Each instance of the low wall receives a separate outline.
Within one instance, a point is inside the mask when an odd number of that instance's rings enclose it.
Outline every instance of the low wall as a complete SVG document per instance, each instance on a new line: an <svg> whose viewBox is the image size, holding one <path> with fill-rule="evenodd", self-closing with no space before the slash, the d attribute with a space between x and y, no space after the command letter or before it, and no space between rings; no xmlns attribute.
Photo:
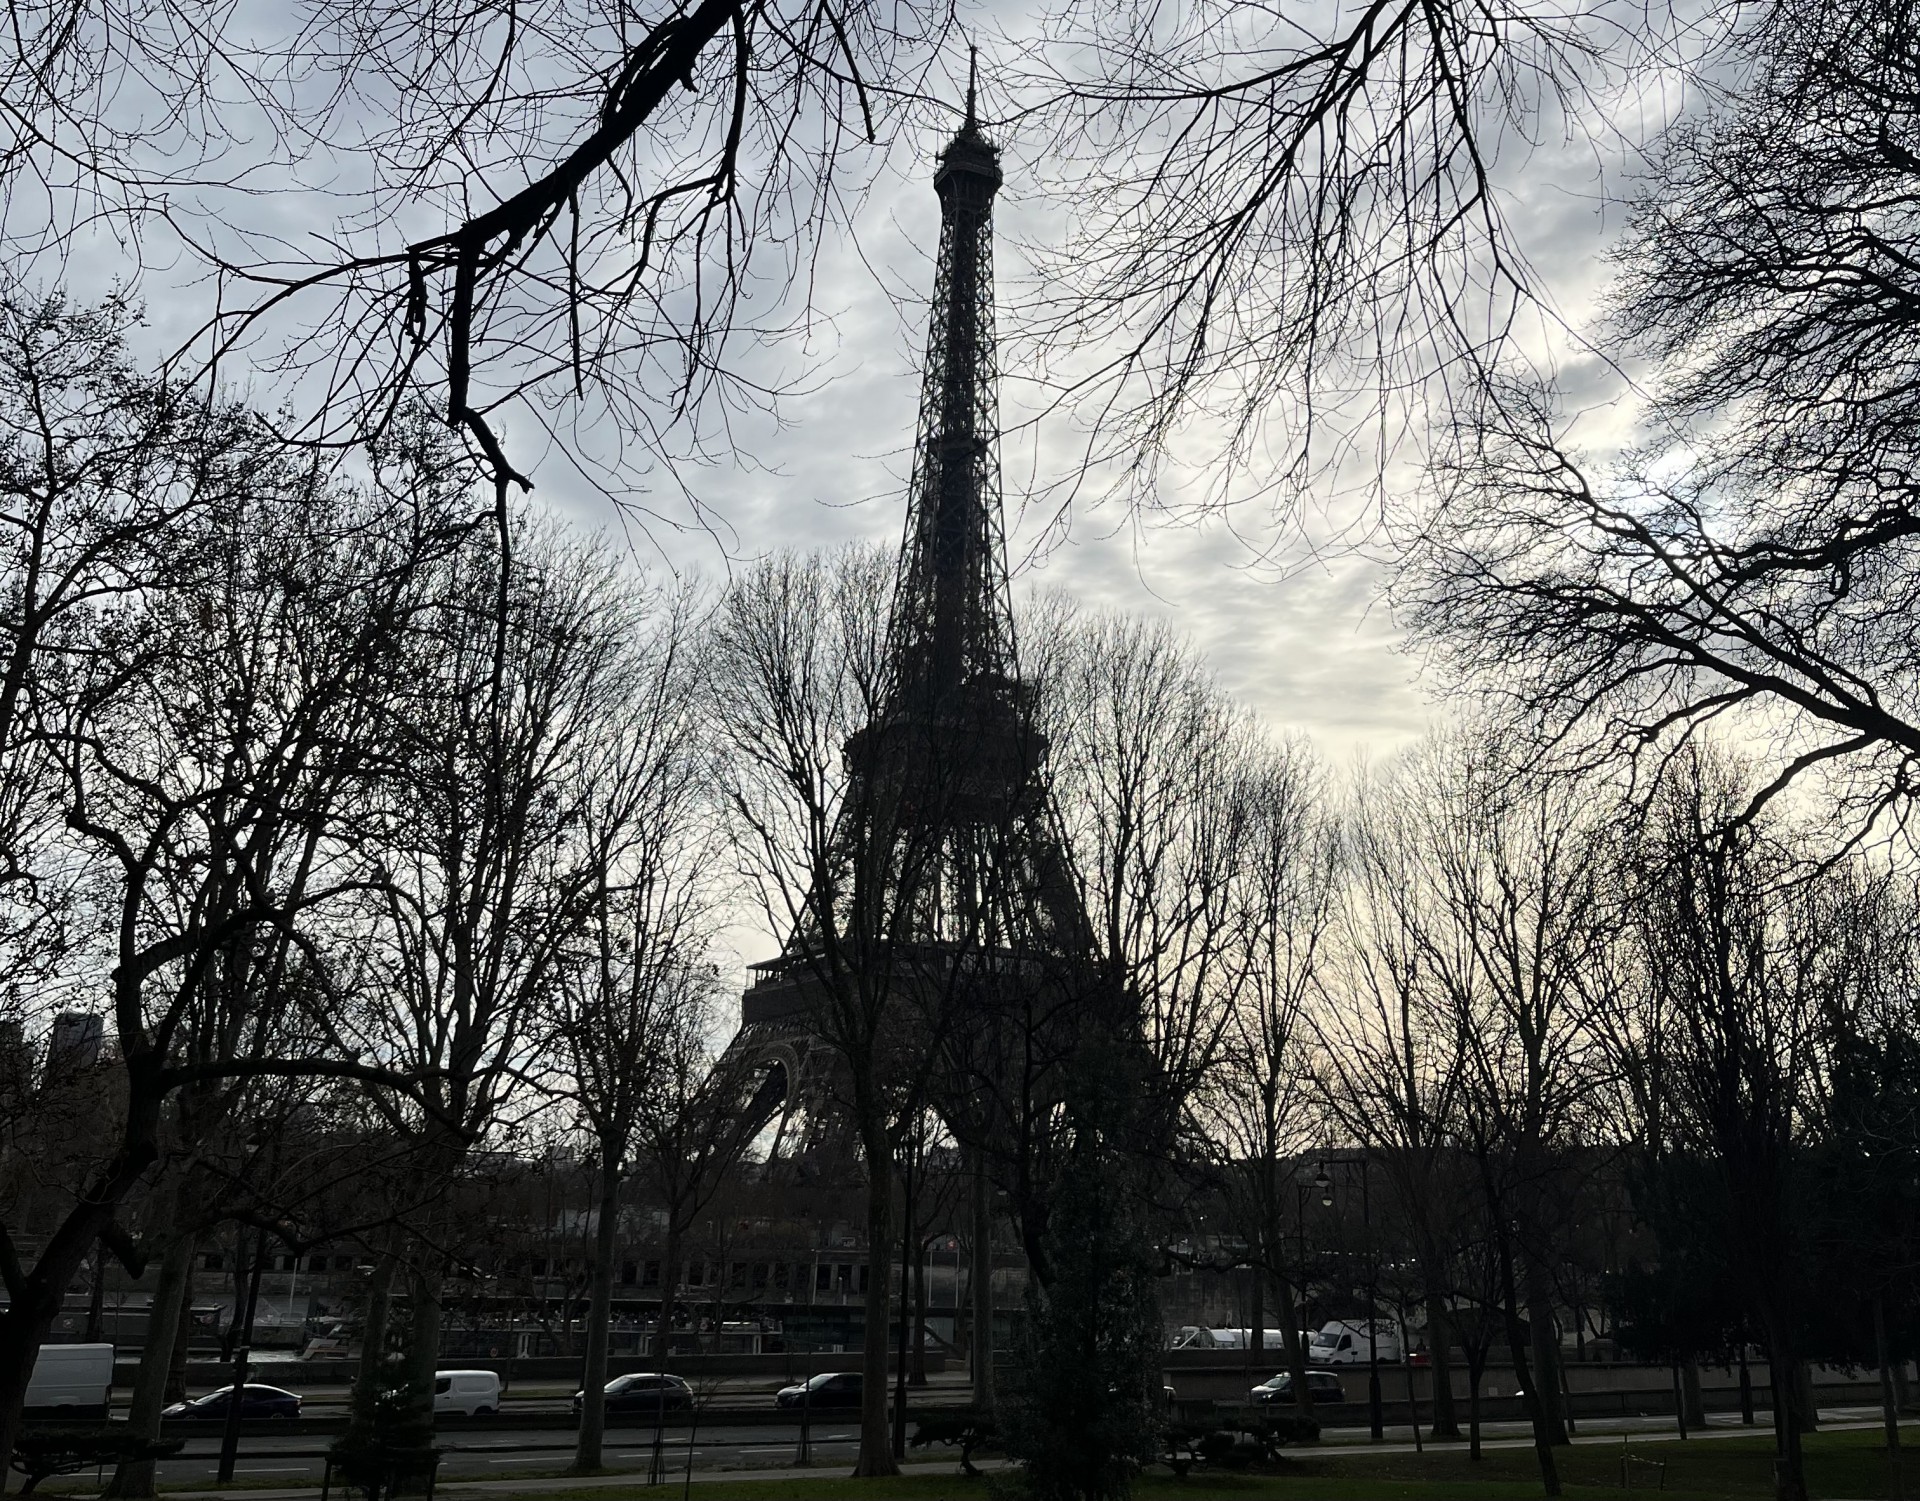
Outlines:
<svg viewBox="0 0 1920 1501"><path fill-rule="evenodd" d="M1600 1416L1674 1411L1672 1372L1665 1366L1625 1362L1568 1362L1565 1368L1574 1415ZM1251 1386L1284 1369L1284 1361L1277 1349L1259 1352L1208 1350L1175 1350L1165 1354L1165 1377L1179 1398L1231 1402L1244 1401ZM1816 1402L1826 1405L1873 1404L1880 1399L1875 1373L1817 1366L1812 1371ZM1709 1411L1738 1410L1738 1368L1703 1367L1700 1372L1703 1400ZM1517 1384L1511 1365L1489 1366L1481 1381L1482 1406L1495 1401L1511 1403L1518 1417ZM1381 1364L1382 1401L1403 1415L1406 1410L1408 1373L1404 1366ZM1369 1367L1361 1364L1324 1367L1338 1374L1350 1404L1358 1404L1364 1419ZM1756 1362L1748 1367L1756 1402L1763 1407L1770 1403L1768 1365ZM1431 1397L1433 1376L1429 1368L1416 1368L1411 1375L1423 1409ZM1463 1417L1468 1385L1464 1370L1453 1368L1451 1385Z"/></svg>
<svg viewBox="0 0 1920 1501"><path fill-rule="evenodd" d="M832 1353L674 1355L668 1367L698 1387L704 1382L764 1378L770 1386L817 1373L858 1369L860 1352ZM250 1380L291 1389L349 1385L355 1377L359 1363L353 1359L256 1361L250 1368ZM494 1371L510 1390L515 1383L577 1382L583 1363L578 1357L531 1357L515 1360L448 1358L444 1368ZM193 1390L223 1386L231 1380L232 1363L194 1360L187 1364L186 1383ZM649 1357L610 1357L609 1376L659 1369L657 1362ZM131 1387L139 1362L122 1359L116 1362L115 1385L123 1390ZM947 1370L947 1356L928 1352L925 1366L930 1375Z"/></svg>

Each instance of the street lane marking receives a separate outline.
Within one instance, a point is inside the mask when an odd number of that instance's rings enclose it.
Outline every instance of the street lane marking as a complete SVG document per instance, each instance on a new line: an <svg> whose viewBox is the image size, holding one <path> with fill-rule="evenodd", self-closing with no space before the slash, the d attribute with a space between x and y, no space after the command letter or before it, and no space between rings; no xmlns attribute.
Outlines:
<svg viewBox="0 0 1920 1501"><path fill-rule="evenodd" d="M248 1466L236 1468L236 1473L285 1473L304 1472L310 1469L310 1465L297 1465L295 1466L271 1467Z"/></svg>
<svg viewBox="0 0 1920 1501"><path fill-rule="evenodd" d="M486 1462L493 1464L522 1464L545 1463L550 1461L549 1456L530 1456L519 1458L500 1458L490 1459Z"/></svg>

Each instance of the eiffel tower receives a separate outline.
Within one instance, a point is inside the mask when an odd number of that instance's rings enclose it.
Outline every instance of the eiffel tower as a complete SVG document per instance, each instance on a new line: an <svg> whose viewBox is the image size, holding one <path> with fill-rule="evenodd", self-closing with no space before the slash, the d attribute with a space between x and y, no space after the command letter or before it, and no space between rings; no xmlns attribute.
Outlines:
<svg viewBox="0 0 1920 1501"><path fill-rule="evenodd" d="M1092 939L1064 858L1045 779L1046 740L1035 728L1030 693L1018 674L1001 508L991 206L1003 180L997 151L979 128L971 67L964 123L938 156L933 184L942 206L942 223L904 536L897 569L880 711L845 746L851 787L846 807L891 809L888 903L898 920L887 946L889 961L924 985L932 973L984 1022L1011 989L1047 984L1046 975L1083 970ZM757 967L729 1053L754 1059L762 1080L748 1112L756 1132L778 1118L768 1157L851 1156L850 1143L834 1140L836 1055L816 1032L818 932L803 922L777 958ZM964 1140L964 1076L977 1060L949 1066L947 1099L939 1107ZM845 811L835 839L854 840Z"/></svg>

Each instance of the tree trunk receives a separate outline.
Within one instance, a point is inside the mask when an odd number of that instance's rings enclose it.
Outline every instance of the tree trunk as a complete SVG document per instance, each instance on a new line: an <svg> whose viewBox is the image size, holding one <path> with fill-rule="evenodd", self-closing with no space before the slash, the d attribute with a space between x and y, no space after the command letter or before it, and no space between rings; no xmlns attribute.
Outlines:
<svg viewBox="0 0 1920 1501"><path fill-rule="evenodd" d="M105 1277L108 1249L103 1242L96 1240L92 1254L92 1274L84 1341L90 1343L104 1342L104 1309Z"/></svg>
<svg viewBox="0 0 1920 1501"><path fill-rule="evenodd" d="M1503 1298L1501 1312L1516 1377L1523 1395L1523 1403L1530 1425L1545 1494L1549 1497L1561 1496L1561 1486L1540 1390L1541 1382L1528 1368L1528 1332L1522 1328L1510 1245L1503 1236L1500 1245Z"/></svg>
<svg viewBox="0 0 1920 1501"><path fill-rule="evenodd" d="M223 1363L232 1363L236 1347L242 1342L242 1324L244 1320L250 1265L246 1252L244 1228L236 1228L234 1242L233 1277L234 1300L233 1311L221 1343L221 1359Z"/></svg>
<svg viewBox="0 0 1920 1501"><path fill-rule="evenodd" d="M1790 1391L1798 1430L1802 1433L1818 1431L1819 1423L1817 1406L1813 1390L1811 1367L1809 1362L1803 1359L1795 1362L1790 1370Z"/></svg>
<svg viewBox="0 0 1920 1501"><path fill-rule="evenodd" d="M889 1428L888 1375L890 1279L888 1274L892 1240L892 1212L891 1154L883 1125L870 1119L862 1133L867 1172L867 1244L870 1264L864 1314L862 1369L863 1373L860 1448L853 1475L857 1477L893 1476L900 1472L892 1453Z"/></svg>
<svg viewBox="0 0 1920 1501"><path fill-rule="evenodd" d="M1469 1379L1468 1410L1469 1416L1469 1459L1476 1462L1482 1459L1481 1391L1485 1363L1484 1354L1478 1359L1471 1354L1467 1355L1467 1372Z"/></svg>
<svg viewBox="0 0 1920 1501"><path fill-rule="evenodd" d="M656 1337L657 1370L664 1375L667 1371L673 1331L672 1317L677 1301L676 1296L679 1266L682 1254L683 1231L671 1216L663 1255L661 1275L661 1300Z"/></svg>
<svg viewBox="0 0 1920 1501"><path fill-rule="evenodd" d="M1904 1501L1904 1492L1897 1402L1889 1358L1884 1295L1877 1295L1874 1301L1874 1326L1877 1364L1880 1382L1883 1424L1889 1463L1891 1501Z"/></svg>
<svg viewBox="0 0 1920 1501"><path fill-rule="evenodd" d="M1539 1405L1549 1442L1557 1446L1569 1444L1560 1392L1560 1365L1557 1332L1550 1292L1542 1271L1530 1265L1527 1274L1527 1313L1535 1379L1528 1384L1528 1391L1537 1391Z"/></svg>
<svg viewBox="0 0 1920 1501"><path fill-rule="evenodd" d="M4 1492L11 1471L5 1464L11 1457L14 1440L19 1431L24 1400L38 1351L62 1305L58 1292L49 1297L46 1290L52 1279L42 1279L0 1312L0 1494ZM48 1265L44 1254L34 1273L38 1278ZM83 1253L73 1258L76 1268L83 1257Z"/></svg>
<svg viewBox="0 0 1920 1501"><path fill-rule="evenodd" d="M1265 1268L1257 1263L1250 1268L1249 1319L1250 1326L1247 1346L1251 1365L1262 1364L1265 1347L1264 1334L1265 1301L1264 1292Z"/></svg>
<svg viewBox="0 0 1920 1501"><path fill-rule="evenodd" d="M357 1384L368 1387L378 1382L380 1368L385 1356L390 1318L392 1281L396 1271L397 1258L390 1244L377 1254L373 1270L368 1279L367 1304L363 1327L361 1356L357 1376Z"/></svg>
<svg viewBox="0 0 1920 1501"><path fill-rule="evenodd" d="M167 1404L185 1400L187 1395L185 1376L193 1330L192 1306L193 1302L192 1263L198 1244L196 1239L188 1245L187 1270L176 1315L175 1333L166 1374L164 1397Z"/></svg>
<svg viewBox="0 0 1920 1501"><path fill-rule="evenodd" d="M158 1158L157 1139L162 1092L157 1082L158 1061L146 1055L128 1058L126 1118L119 1153L102 1177L91 1184L46 1241L31 1268L25 1272L0 1315L0 1492L4 1491L11 1470L7 1469L22 1420L22 1407L39 1349L63 1305L67 1288L114 1219L119 1204Z"/></svg>
<svg viewBox="0 0 1920 1501"><path fill-rule="evenodd" d="M590 1287L582 1381L582 1408L573 1467L574 1472L595 1472L602 1467L605 1420L605 1386L607 1381L613 1272L618 1214L619 1152L601 1144L601 1186Z"/></svg>
<svg viewBox="0 0 1920 1501"><path fill-rule="evenodd" d="M893 1457L897 1463L904 1458L906 1449L906 1392L909 1376L908 1365L910 1349L909 1325L912 1303L910 1295L909 1270L917 1237L914 1233L916 1214L913 1175L910 1157L903 1175L901 1258L899 1278L899 1311L891 1440Z"/></svg>
<svg viewBox="0 0 1920 1501"><path fill-rule="evenodd" d="M1697 1360L1690 1358L1681 1363L1681 1390L1688 1425L1695 1430L1704 1430L1706 1423L1702 1385L1699 1366Z"/></svg>
<svg viewBox="0 0 1920 1501"><path fill-rule="evenodd" d="M1277 1305L1275 1314L1279 1320L1284 1356L1292 1381L1294 1404L1303 1418L1311 1418L1313 1414L1313 1397L1307 1381L1307 1362L1305 1346L1301 1336L1299 1313L1293 1301L1291 1285L1284 1276L1273 1279Z"/></svg>
<svg viewBox="0 0 1920 1501"><path fill-rule="evenodd" d="M911 1385L925 1387L928 1383L926 1364L926 1323L928 1315L929 1293L926 1271L926 1249L923 1243L918 1246L913 1268L914 1308L912 1363L910 1378Z"/></svg>
<svg viewBox="0 0 1920 1501"><path fill-rule="evenodd" d="M1442 1295L1430 1291L1425 1300L1428 1317L1430 1366L1433 1388L1431 1434L1436 1438L1457 1440L1460 1436L1451 1380L1451 1361L1452 1323Z"/></svg>
<svg viewBox="0 0 1920 1501"><path fill-rule="evenodd" d="M415 1246L416 1264L410 1268L409 1291L411 1322L406 1360L406 1375L409 1400L431 1425L442 1318L442 1291L445 1276L439 1249L430 1239L422 1238Z"/></svg>
<svg viewBox="0 0 1920 1501"><path fill-rule="evenodd" d="M169 1243L161 1261L149 1313L147 1335L132 1394L127 1425L129 1437L158 1438L174 1344L180 1326L179 1309L182 1298L189 1296L193 1237L182 1234ZM113 1497L152 1497L155 1493L155 1465L151 1459L120 1462L103 1495ZM174 1215L178 1213L181 1196L176 1188L169 1197Z"/></svg>
<svg viewBox="0 0 1920 1501"><path fill-rule="evenodd" d="M985 1153L976 1153L971 1185L973 1258L971 1297L972 1318L971 1349L973 1404L981 1412L991 1412L995 1402L993 1362L992 1212L990 1186L985 1167Z"/></svg>
<svg viewBox="0 0 1920 1501"><path fill-rule="evenodd" d="M1780 1322L1770 1316L1766 1321L1769 1333L1770 1376L1773 1389L1777 1443L1775 1490L1776 1501L1807 1501L1801 1421L1793 1385L1800 1366L1785 1338L1779 1332Z"/></svg>

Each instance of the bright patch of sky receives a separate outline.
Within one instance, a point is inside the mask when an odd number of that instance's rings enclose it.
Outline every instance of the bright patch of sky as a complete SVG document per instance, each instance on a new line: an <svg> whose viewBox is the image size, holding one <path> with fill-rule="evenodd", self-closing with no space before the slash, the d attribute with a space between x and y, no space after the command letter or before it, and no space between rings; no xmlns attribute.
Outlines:
<svg viewBox="0 0 1920 1501"><path fill-rule="evenodd" d="M1387 753L1418 735L1437 712L1416 660L1403 653L1379 591L1385 563L1358 507L1390 505L1412 469L1394 472L1379 492L1330 493L1306 513L1273 517L1254 507L1200 519L1187 499L1207 491L1214 434L1200 421L1180 433L1180 466L1161 476L1154 512L1133 513L1092 484L1063 512L1059 479L1073 467L1082 435L1045 411L1017 356L1003 370L1005 507L1015 587L1065 590L1090 606L1162 616L1189 632L1233 693L1279 731L1308 737L1330 761ZM900 537L939 227L931 164L951 125L927 124L879 167L871 191L849 209L852 233L829 236L812 271L813 335L747 351L742 369L773 384L797 384L775 418L750 406L732 412L710 462L673 476L637 466L623 477L665 522L627 535L640 558L713 575L770 550ZM1545 121L1531 139L1507 141L1493 163L1501 209L1561 329L1547 320L1524 340L1601 446L1625 423L1620 374L1578 344L1607 282L1607 252L1624 224L1618 198L1632 175L1632 150L1673 107L1654 80L1622 80L1591 104L1602 124ZM437 231L399 189L369 197L364 164L269 137L237 91L215 133L270 194L200 191L198 214L179 206L178 223L235 249L245 220L257 248L279 242L295 260L355 225L358 250L397 248L401 234L378 216L397 212L411 233ZM174 348L211 314L215 290L196 254L158 225L143 243L101 228L39 274L63 277L81 298L125 282L146 301L153 349ZM619 537L623 521L591 464L582 469L530 419L506 410L499 421L510 450L537 482L537 501ZM1051 144L1015 124L989 123L1005 154L998 278L1011 303L1032 280L1014 245L1047 241L1053 228L1031 176ZM989 39L983 113L995 121L994 47L1005 53L1032 20L1006 0L972 19ZM527 180L522 164L480 161L450 191L480 206ZM291 387L272 369L229 363L224 377L268 405L305 400L312 382ZM324 348L335 331L319 298L279 330L280 347ZM568 440L610 462L619 444L590 414ZM964 86L965 55L955 44L948 85L956 102ZM547 124L557 151L572 135L564 108ZM703 525L687 523L682 483L704 506ZM562 428L573 419L549 390L548 417ZM358 97L371 111L401 95L375 91ZM13 230L33 208L17 198L8 210ZM309 76L286 87L315 90L327 80ZM174 146L190 176L193 153Z"/></svg>

